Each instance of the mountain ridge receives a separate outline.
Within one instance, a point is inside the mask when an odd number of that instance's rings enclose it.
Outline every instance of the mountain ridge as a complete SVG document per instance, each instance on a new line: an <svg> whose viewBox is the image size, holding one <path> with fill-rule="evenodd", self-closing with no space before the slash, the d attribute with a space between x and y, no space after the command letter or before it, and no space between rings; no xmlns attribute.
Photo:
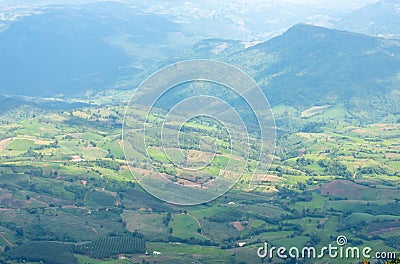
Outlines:
<svg viewBox="0 0 400 264"><path fill-rule="evenodd" d="M281 103L292 105L303 109L316 105L345 103L350 110L360 111L360 102L368 105L373 101L386 96L396 90L400 82L398 78L400 71L400 42L349 32L303 24L298 24L280 36L237 53L230 57L228 61L242 68L258 81L268 97L272 105Z"/></svg>
<svg viewBox="0 0 400 264"><path fill-rule="evenodd" d="M336 28L376 36L380 36L388 38L400 38L400 1L396 0L384 0L367 5L356 10L343 17L334 23Z"/></svg>

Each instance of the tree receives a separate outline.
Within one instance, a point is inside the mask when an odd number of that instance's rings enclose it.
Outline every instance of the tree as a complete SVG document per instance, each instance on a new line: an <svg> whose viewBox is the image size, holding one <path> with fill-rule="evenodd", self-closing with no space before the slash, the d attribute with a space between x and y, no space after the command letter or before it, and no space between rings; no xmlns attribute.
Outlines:
<svg viewBox="0 0 400 264"><path fill-rule="evenodd" d="M22 227L18 227L16 230L16 235L20 237L22 237L24 235L24 231Z"/></svg>

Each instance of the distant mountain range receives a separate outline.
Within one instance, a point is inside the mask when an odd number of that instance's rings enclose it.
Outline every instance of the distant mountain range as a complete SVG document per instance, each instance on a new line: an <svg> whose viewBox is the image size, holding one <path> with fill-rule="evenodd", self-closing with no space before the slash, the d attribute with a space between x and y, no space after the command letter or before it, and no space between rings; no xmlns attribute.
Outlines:
<svg viewBox="0 0 400 264"><path fill-rule="evenodd" d="M400 92L400 45L399 41L303 24L295 25L281 35L264 42L240 39L240 32L256 36L262 32L276 32L285 27L286 22L280 21L275 29L267 22L275 17L284 17L277 5L270 4L260 5L261 11L253 11L238 4L231 5L215 13L211 12L216 6L203 2L197 5L207 5L209 12L190 13L197 8L193 2L185 2L180 6L169 1L162 5L156 1L147 1L137 5L107 2L73 6L54 6L36 10L37 14L20 17L8 25L8 29L0 33L0 94L40 96L83 95L87 92L108 89L125 89L134 87L150 73L163 66L175 61L198 58L209 58L225 61L236 65L247 72L259 82L273 105L288 104L302 109L316 105L344 104L355 116L370 117L371 108L378 117L391 112L399 112ZM374 18L376 29L384 35L396 34L400 1L386 0L362 8L335 22L335 27L346 28L372 35L373 27L362 30ZM285 11L296 13L298 19L311 13L317 15L320 10L308 11L297 6L285 7ZM233 10L242 8L245 16L254 15L253 19L241 24ZM238 36L238 39L224 39L224 36ZM251 24L257 20L261 21L259 25ZM287 25L296 20L287 19ZM358 24L353 22L362 17Z"/></svg>
<svg viewBox="0 0 400 264"><path fill-rule="evenodd" d="M0 85L1 93L26 95L57 96L69 95L119 87L131 87L136 85L145 77L148 72L156 69L159 63L173 57L196 57L197 49L201 49L202 40L213 37L234 39L265 38L280 34L291 25L300 21L314 21L313 15L320 14L320 9L295 5L258 2L247 4L241 0L229 4L211 1L193 2L176 0L170 2L148 1L135 3L99 2L81 5L77 4L72 6L36 5L31 1L19 7L0 9ZM235 50L239 50L254 44L242 40ZM227 54L223 46L213 52L221 57ZM190 50L186 55L180 52L185 49Z"/></svg>
<svg viewBox="0 0 400 264"><path fill-rule="evenodd" d="M39 14L23 17L12 23L7 30L0 33L0 88L2 93L45 96L66 95L76 94L90 90L97 90L126 84L126 79L131 80L133 75L138 75L141 71L147 70L188 44L188 40L179 31L180 26L161 16L139 12L134 8L122 4L106 2L87 5L83 7L72 7L48 8Z"/></svg>
<svg viewBox="0 0 400 264"><path fill-rule="evenodd" d="M400 0L384 0L376 3L370 4L352 12L335 22L335 27L341 29L376 36L382 36L388 38L400 38Z"/></svg>

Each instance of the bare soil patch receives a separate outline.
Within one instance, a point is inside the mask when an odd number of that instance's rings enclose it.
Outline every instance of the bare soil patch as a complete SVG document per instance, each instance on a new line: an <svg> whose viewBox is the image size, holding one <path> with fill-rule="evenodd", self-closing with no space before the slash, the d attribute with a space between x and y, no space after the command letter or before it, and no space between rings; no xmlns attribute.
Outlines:
<svg viewBox="0 0 400 264"><path fill-rule="evenodd" d="M0 151L4 151L7 146L13 139L14 138L6 138L8 139L1 140L0 143Z"/></svg>

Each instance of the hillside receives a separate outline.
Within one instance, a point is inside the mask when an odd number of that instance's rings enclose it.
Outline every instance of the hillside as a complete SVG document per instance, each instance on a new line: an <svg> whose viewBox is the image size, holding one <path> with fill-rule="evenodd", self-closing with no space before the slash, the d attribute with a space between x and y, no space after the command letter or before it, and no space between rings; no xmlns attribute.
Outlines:
<svg viewBox="0 0 400 264"><path fill-rule="evenodd" d="M10 3L0 3L0 50L0 85L1 93L7 94L53 96L83 94L88 91L97 91L109 88L131 88L139 83L163 61L167 61L171 57L182 57L181 51L190 48L193 43L209 39L239 40L245 44L238 45L242 48L250 46L252 41L263 41L280 34L294 24L301 22L325 25L330 17L336 17L336 11L297 4L236 1L228 5L224 2L204 1L200 2L180 1L171 1L160 4L156 1L135 2L134 4L120 1L114 2L105 1L88 4L84 1L67 1L69 5L56 5L54 1L24 1L12 9ZM203 48L195 45L192 52L185 52L184 56L191 58L198 57ZM236 44L232 43L233 48L229 47L222 53L223 46L213 52L219 55L227 55L233 50L237 50Z"/></svg>
<svg viewBox="0 0 400 264"><path fill-rule="evenodd" d="M299 24L291 28L284 34L269 41L262 43L231 56L228 61L240 67L251 74L259 83L265 91L272 105L287 104L303 109L316 105L333 104L345 104L348 110L362 118L367 111L370 118L372 109L374 116L384 115L389 111L397 111L398 86L399 82L398 75L400 71L400 42L382 39L364 35L302 24ZM389 105L387 99L388 94L393 101Z"/></svg>
<svg viewBox="0 0 400 264"><path fill-rule="evenodd" d="M341 29L377 36L382 36L390 38L400 38L400 0L384 0L379 2L368 5L356 10L345 16L337 22L335 23L335 27Z"/></svg>
<svg viewBox="0 0 400 264"><path fill-rule="evenodd" d="M103 2L76 7L58 6L42 8L38 14L22 17L10 24L8 28L0 34L0 79L0 88L2 93L23 95L48 96L77 94L83 91L96 90L118 86L129 85L133 75L138 76L142 71L164 59L176 50L180 49L182 43L186 41L184 37L178 34L179 27L165 17L141 12L134 7L123 4L108 2Z"/></svg>

